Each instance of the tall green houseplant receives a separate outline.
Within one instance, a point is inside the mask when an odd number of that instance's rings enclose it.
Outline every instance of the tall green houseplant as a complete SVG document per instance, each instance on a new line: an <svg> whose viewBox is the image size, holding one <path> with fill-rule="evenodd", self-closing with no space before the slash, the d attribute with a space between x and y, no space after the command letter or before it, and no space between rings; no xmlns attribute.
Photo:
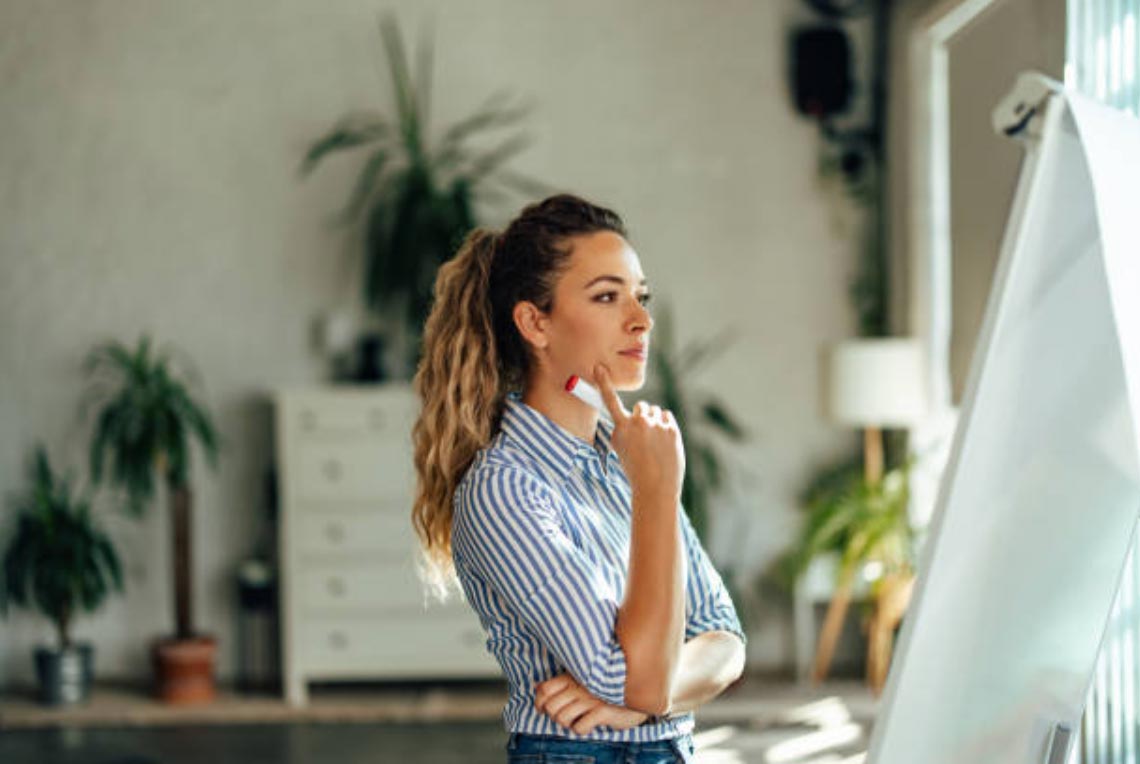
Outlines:
<svg viewBox="0 0 1140 764"><path fill-rule="evenodd" d="M206 410L191 394L188 383L175 373L169 356L151 349L150 337L142 336L133 350L114 340L92 349L84 364L89 377L88 401L95 400L99 406L90 446L90 471L96 484L106 478L114 486L125 490L128 511L137 517L143 513L154 497L157 478L166 483L172 516L172 557L175 603L175 641L208 640L196 632L193 615L192 582L192 530L191 447L196 441L212 467L216 467L219 444L216 430Z"/></svg>
<svg viewBox="0 0 1140 764"><path fill-rule="evenodd" d="M395 120L371 111L349 113L309 147L300 167L301 176L308 175L328 154L365 147L370 150L339 221L343 225L363 224L364 266L362 297L366 306L380 316L392 318L410 340L409 368L415 368L423 325L429 311L436 271L455 252L465 235L477 224L474 208L477 199L501 199L505 188L530 196L547 194L549 187L501 166L530 143L525 133L516 133L484 153L468 149L466 141L482 131L510 126L526 114L530 107L507 107L507 94L498 91L470 116L450 126L434 144L429 133L432 78L432 45L429 38L419 52L416 75L413 80L396 18L390 13L381 17L379 28L389 68L395 103Z"/></svg>

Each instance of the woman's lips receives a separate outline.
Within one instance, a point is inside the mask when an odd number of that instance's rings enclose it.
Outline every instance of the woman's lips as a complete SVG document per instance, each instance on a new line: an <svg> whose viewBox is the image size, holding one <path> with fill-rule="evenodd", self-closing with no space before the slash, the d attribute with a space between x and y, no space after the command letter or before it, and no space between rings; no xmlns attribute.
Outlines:
<svg viewBox="0 0 1140 764"><path fill-rule="evenodd" d="M631 358L644 362L646 357L646 354L644 350L637 350L635 351L620 351L619 355L622 355Z"/></svg>

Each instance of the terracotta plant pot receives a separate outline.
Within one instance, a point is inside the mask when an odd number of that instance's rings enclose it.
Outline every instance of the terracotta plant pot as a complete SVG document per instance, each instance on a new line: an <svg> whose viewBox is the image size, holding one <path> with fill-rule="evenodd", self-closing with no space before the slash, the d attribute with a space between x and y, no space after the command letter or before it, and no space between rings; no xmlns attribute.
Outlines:
<svg viewBox="0 0 1140 764"><path fill-rule="evenodd" d="M181 705L208 703L214 699L216 687L214 672L217 644L216 637L205 635L188 639L164 638L157 639L152 646L152 657L158 698L167 703Z"/></svg>

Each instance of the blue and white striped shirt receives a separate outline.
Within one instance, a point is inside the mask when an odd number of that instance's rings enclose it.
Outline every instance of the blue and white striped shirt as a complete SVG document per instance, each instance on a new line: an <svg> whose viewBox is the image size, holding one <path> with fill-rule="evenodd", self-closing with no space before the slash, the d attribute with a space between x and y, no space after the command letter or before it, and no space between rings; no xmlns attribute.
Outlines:
<svg viewBox="0 0 1140 764"><path fill-rule="evenodd" d="M609 741L640 742L676 737L693 731L694 717L691 711L625 731L601 725L585 737L561 726L534 707L534 686L566 670L594 696L614 705L624 705L625 656L615 634L616 613L622 601L628 568L632 516L630 483L610 443L611 427L599 419L594 445L575 436L511 393L506 400L500 429L476 457L455 491L452 536L453 559L466 599L476 611L487 634L486 646L502 667L509 684L509 699L502 715L507 731ZM730 596L697 537L683 509L680 516L687 560L685 641L710 630L730 631L747 643Z"/></svg>

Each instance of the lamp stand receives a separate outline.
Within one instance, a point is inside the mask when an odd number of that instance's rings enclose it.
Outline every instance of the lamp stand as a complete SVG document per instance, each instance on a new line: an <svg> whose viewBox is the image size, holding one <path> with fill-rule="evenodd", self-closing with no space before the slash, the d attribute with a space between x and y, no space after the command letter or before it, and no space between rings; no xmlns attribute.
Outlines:
<svg viewBox="0 0 1140 764"><path fill-rule="evenodd" d="M880 481L884 472L884 455L882 431L879 427L869 426L864 429L864 475L867 483L872 486Z"/></svg>

